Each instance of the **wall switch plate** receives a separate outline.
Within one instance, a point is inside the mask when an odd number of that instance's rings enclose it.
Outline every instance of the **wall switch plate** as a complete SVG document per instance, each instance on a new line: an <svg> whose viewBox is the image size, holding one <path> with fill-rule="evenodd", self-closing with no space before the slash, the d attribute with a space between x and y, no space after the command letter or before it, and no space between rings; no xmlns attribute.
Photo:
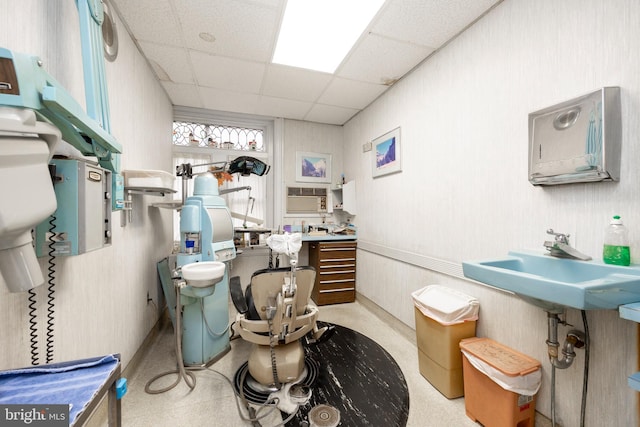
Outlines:
<svg viewBox="0 0 640 427"><path fill-rule="evenodd" d="M366 142L368 143L363 144L363 153L366 152L371 151L372 147L372 143L370 142Z"/></svg>

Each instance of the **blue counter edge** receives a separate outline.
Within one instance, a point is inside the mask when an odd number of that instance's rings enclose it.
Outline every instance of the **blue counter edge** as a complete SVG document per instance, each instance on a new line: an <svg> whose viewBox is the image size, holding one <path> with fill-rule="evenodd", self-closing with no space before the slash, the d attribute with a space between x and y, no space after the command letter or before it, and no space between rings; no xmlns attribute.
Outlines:
<svg viewBox="0 0 640 427"><path fill-rule="evenodd" d="M623 305L619 307L619 313L621 318L629 320L640 323L640 301L639 303L635 303ZM628 377L628 383L629 387L637 391L640 391L640 371Z"/></svg>
<svg viewBox="0 0 640 427"><path fill-rule="evenodd" d="M627 304L619 306L619 313L621 318L633 321L640 323L640 302L635 303Z"/></svg>
<svg viewBox="0 0 640 427"><path fill-rule="evenodd" d="M640 372L638 372L628 377L628 384L629 386L637 391L640 391Z"/></svg>

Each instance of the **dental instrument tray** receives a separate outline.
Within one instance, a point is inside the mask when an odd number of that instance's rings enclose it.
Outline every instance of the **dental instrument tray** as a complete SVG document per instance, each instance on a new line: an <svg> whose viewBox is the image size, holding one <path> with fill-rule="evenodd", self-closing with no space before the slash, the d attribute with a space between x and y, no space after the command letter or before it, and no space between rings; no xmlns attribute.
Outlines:
<svg viewBox="0 0 640 427"><path fill-rule="evenodd" d="M173 193L177 191L173 189L175 176L165 171L155 170L124 170L122 172L125 182L125 189L129 191L148 192Z"/></svg>

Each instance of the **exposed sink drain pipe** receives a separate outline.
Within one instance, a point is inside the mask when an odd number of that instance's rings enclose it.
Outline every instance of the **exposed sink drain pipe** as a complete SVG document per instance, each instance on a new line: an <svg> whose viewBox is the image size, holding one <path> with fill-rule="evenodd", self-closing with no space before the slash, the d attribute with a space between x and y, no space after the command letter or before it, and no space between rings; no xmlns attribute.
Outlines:
<svg viewBox="0 0 640 427"><path fill-rule="evenodd" d="M589 341L588 326L586 316L586 312L582 309L582 316L585 332L573 329L568 332L560 354L559 355L558 328L558 323L566 324L566 322L560 320L558 313L547 312L548 318L548 338L547 342L549 360L552 366L551 377L551 410L552 426L556 427L555 406L555 369L565 369L571 366L576 356L574 349L585 348L585 359L581 408L581 415L580 426L583 427L585 414L588 379L589 347Z"/></svg>
<svg viewBox="0 0 640 427"><path fill-rule="evenodd" d="M575 348L583 348L585 345L585 335L582 331L576 330L569 331L565 340L562 350L562 355L559 355L558 330L558 323L567 324L561 321L557 313L548 312L548 338L547 342L549 359L552 365L559 369L565 369L571 366L576 355L574 351Z"/></svg>

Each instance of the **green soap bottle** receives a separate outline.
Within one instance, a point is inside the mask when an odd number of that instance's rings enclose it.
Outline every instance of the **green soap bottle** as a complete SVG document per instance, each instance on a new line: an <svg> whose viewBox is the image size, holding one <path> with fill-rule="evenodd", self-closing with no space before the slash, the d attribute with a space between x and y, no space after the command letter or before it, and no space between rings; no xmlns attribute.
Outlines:
<svg viewBox="0 0 640 427"><path fill-rule="evenodd" d="M628 230L623 224L620 216L615 215L606 229L603 250L603 259L604 263L624 266L630 265L630 254Z"/></svg>

